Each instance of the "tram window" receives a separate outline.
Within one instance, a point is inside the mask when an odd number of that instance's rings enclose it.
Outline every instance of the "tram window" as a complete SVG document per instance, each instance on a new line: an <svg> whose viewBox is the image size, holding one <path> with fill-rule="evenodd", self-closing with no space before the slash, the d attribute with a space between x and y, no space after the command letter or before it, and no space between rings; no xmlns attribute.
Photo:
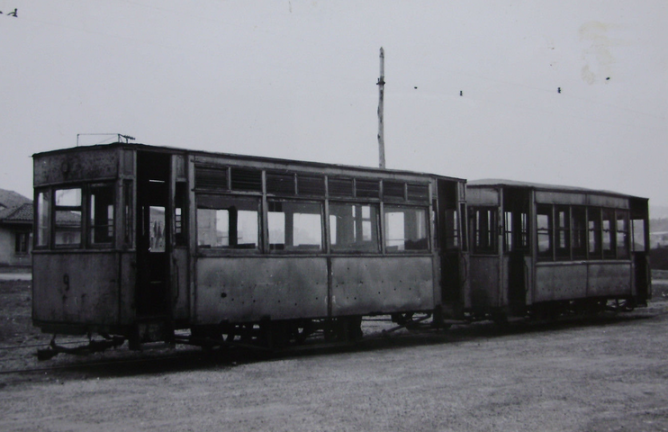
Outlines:
<svg viewBox="0 0 668 432"><path fill-rule="evenodd" d="M614 227L614 211L612 210L606 209L602 211L602 228L601 232L602 236L602 247L603 253L605 258L615 258Z"/></svg>
<svg viewBox="0 0 668 432"><path fill-rule="evenodd" d="M252 198L229 197L209 195L197 195L197 224L198 244L199 248L242 249L259 249L259 226L258 222L259 208L259 199Z"/></svg>
<svg viewBox="0 0 668 432"><path fill-rule="evenodd" d="M474 239L473 252L483 254L492 254L497 253L496 247L497 243L496 208L474 208L471 216L473 220Z"/></svg>
<svg viewBox="0 0 668 432"><path fill-rule="evenodd" d="M186 217L187 217L186 207L187 197L187 184L184 182L177 182L175 185L174 218L174 234L175 236L174 241L176 246L183 246L187 245L186 235L187 223Z"/></svg>
<svg viewBox="0 0 668 432"><path fill-rule="evenodd" d="M388 252L414 251L427 250L429 247L427 233L427 211L423 208L410 208L389 206L387 204L384 208L385 236L385 247Z"/></svg>
<svg viewBox="0 0 668 432"><path fill-rule="evenodd" d="M586 225L586 212L584 208L578 207L573 207L571 210L572 250L573 254L573 258L586 258L586 246L587 242Z"/></svg>
<svg viewBox="0 0 668 432"><path fill-rule="evenodd" d="M38 193L37 202L37 216L36 239L36 246L41 247L48 246L49 232L49 225L51 210L51 203L49 191L43 191Z"/></svg>
<svg viewBox="0 0 668 432"><path fill-rule="evenodd" d="M504 250L507 252L515 250L515 246L513 242L513 213L507 210L504 214Z"/></svg>
<svg viewBox="0 0 668 432"><path fill-rule="evenodd" d="M59 189L55 191L55 227L54 232L55 240L55 244L59 246L77 246L81 244L82 208L82 196L80 187L70 189Z"/></svg>
<svg viewBox="0 0 668 432"><path fill-rule="evenodd" d="M113 242L114 226L114 188L112 184L106 185L91 185L88 202L89 227L90 233L89 240L91 244L103 244Z"/></svg>
<svg viewBox="0 0 668 432"><path fill-rule="evenodd" d="M616 213L616 238L617 254L617 258L629 258L629 211L617 210Z"/></svg>
<svg viewBox="0 0 668 432"><path fill-rule="evenodd" d="M165 207L161 206L150 206L149 211L149 250L152 252L165 252L165 243L166 239L165 224Z"/></svg>
<svg viewBox="0 0 668 432"><path fill-rule="evenodd" d="M330 240L332 251L337 252L379 252L378 226L378 217L379 213L377 205L363 204L337 203L330 203L329 209L330 231Z"/></svg>
<svg viewBox="0 0 668 432"><path fill-rule="evenodd" d="M132 211L133 199L133 185L131 180L123 180L124 200L124 207L123 211L124 217L124 240L125 244L129 246L132 245L133 235L133 223L134 223Z"/></svg>
<svg viewBox="0 0 668 432"><path fill-rule="evenodd" d="M589 242L588 240L589 248L589 259L594 259L601 258L601 213L600 209L594 208L590 208L588 211L588 224Z"/></svg>
<svg viewBox="0 0 668 432"><path fill-rule="evenodd" d="M322 229L322 207L321 203L303 202L268 201L268 229L270 250L307 251L317 252L323 250Z"/></svg>
<svg viewBox="0 0 668 432"><path fill-rule="evenodd" d="M459 215L456 209L445 209L445 227L444 225L445 232L445 247L448 249L452 249L459 248Z"/></svg>
<svg viewBox="0 0 668 432"><path fill-rule="evenodd" d="M553 253L552 224L552 206L538 206L537 211L537 220L536 222L538 246L538 256L544 259L552 259Z"/></svg>
<svg viewBox="0 0 668 432"><path fill-rule="evenodd" d="M558 206L555 210L556 224L556 257L562 259L570 259L570 245L571 241L570 236L570 221L569 208L567 207Z"/></svg>
<svg viewBox="0 0 668 432"><path fill-rule="evenodd" d="M299 195L306 196L325 196L325 187L324 176L319 175L315 175L299 174L297 178L298 190Z"/></svg>

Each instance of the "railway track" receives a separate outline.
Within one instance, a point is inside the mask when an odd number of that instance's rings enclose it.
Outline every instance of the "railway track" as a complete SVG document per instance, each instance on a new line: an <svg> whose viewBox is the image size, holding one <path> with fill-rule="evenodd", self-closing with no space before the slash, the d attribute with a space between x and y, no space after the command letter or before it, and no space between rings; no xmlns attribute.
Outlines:
<svg viewBox="0 0 668 432"><path fill-rule="evenodd" d="M628 321L653 318L668 313L668 301L659 301L646 308L623 314L606 313L590 317L568 317L555 321L516 321L500 327L489 320L470 324L455 324L449 329L430 329L427 325L409 330L399 328L387 318L377 318L365 319L363 323L364 338L360 341L345 343L326 343L316 337L303 343L272 351L264 349L252 349L247 346L232 345L224 349L203 350L199 347L184 345L171 346L163 343L145 345L141 351L129 351L126 344L118 348L85 356L61 355L51 360L37 361L37 350L48 348L49 342L20 345L0 345L0 376L42 373L68 377L119 376L146 373L160 373L216 367L231 367L246 363L309 355L323 355L349 351L361 351L441 343L446 344L481 338L497 337L518 334L549 331L571 327L620 324ZM88 341L80 339L76 340L68 339L58 344L74 346Z"/></svg>

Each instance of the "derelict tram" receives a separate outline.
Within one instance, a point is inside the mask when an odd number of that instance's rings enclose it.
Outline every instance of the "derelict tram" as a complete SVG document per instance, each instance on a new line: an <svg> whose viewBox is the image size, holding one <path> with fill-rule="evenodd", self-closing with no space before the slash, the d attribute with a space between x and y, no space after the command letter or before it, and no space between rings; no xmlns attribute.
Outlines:
<svg viewBox="0 0 668 432"><path fill-rule="evenodd" d="M99 334L111 341L99 349L129 340L131 348L152 340L201 344L250 343L273 347L303 340L318 331L327 340L342 341L360 338L362 316L389 315L400 325L413 325L432 317L431 326L446 327L450 322L519 317L553 318L576 313L596 313L611 307L619 311L645 305L650 297L648 199L611 192L498 180L472 181L427 174L214 153L122 143L57 150L34 155L35 227L33 258L33 323L45 332L57 334Z"/></svg>
<svg viewBox="0 0 668 432"><path fill-rule="evenodd" d="M45 332L57 334L96 334L127 338L132 346L147 341L174 341L176 329L191 329L189 339L210 338L276 343L303 338L318 330L332 341L360 337L361 316L391 313L398 322L417 312L432 313L436 318L461 316L470 307L467 275L465 180L435 175L211 153L136 144L116 143L44 152L34 155L35 227L33 259L33 323Z"/></svg>
<svg viewBox="0 0 668 432"><path fill-rule="evenodd" d="M532 315L546 317L579 312L591 313L604 310L610 301L626 309L646 305L651 296L651 282L649 263L649 220L647 199L607 191L502 180L480 180L467 183L467 194L471 239L470 266L469 270L472 312L478 315L488 313L501 320L511 316Z"/></svg>

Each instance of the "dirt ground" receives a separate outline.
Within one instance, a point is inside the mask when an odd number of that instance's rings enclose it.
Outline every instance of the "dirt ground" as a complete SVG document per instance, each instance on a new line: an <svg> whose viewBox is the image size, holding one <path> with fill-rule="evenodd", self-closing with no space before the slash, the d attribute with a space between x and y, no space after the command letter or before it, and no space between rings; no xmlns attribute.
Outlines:
<svg viewBox="0 0 668 432"><path fill-rule="evenodd" d="M36 347L50 339L30 327L30 281L0 282L0 430L5 431L152 431L253 431L594 431L668 431L668 282L655 283L655 300L649 308L626 314L552 324L514 324L504 330L487 323L455 328L444 334L410 334L398 331L388 338L376 335L383 322L365 322L366 339L354 348L312 350L263 358L225 354L210 356L196 349L168 350L160 347L137 355L124 349L83 359L63 356L41 363L34 358ZM21 373L10 372L18 368L34 370Z"/></svg>

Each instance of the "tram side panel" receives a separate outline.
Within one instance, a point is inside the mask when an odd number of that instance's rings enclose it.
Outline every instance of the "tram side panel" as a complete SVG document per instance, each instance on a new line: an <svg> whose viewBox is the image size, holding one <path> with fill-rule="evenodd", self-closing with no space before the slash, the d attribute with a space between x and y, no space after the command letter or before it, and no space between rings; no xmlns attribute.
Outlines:
<svg viewBox="0 0 668 432"><path fill-rule="evenodd" d="M430 311L434 309L434 287L432 257L385 257L332 258L332 315L337 316L418 311Z"/></svg>
<svg viewBox="0 0 668 432"><path fill-rule="evenodd" d="M112 326L120 324L121 310L130 308L127 301L122 301L118 268L119 268L117 254L101 253L97 254L62 253L58 254L35 254L33 258L33 320L46 326Z"/></svg>
<svg viewBox="0 0 668 432"><path fill-rule="evenodd" d="M197 284L194 325L220 324L221 320L232 322L257 322L265 319L278 320L327 317L327 262L325 258L298 257L256 258L230 257L232 258L211 258L197 259Z"/></svg>

